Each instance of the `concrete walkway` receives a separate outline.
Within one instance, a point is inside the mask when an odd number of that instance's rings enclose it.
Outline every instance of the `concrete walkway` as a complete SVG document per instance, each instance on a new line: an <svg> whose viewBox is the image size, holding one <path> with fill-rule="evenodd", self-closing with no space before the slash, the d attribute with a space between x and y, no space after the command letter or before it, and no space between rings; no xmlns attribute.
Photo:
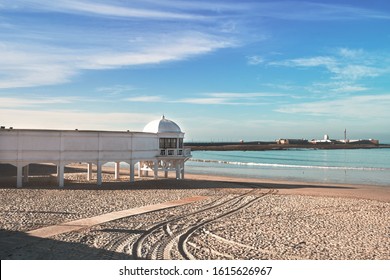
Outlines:
<svg viewBox="0 0 390 280"><path fill-rule="evenodd" d="M143 214L149 212L183 205L202 200L209 198L206 196L195 196L178 200L166 202L158 204L151 205L119 211L104 214L97 216L77 220L46 227L33 230L26 232L29 236L36 237L45 238L53 236L60 234L82 229L114 220L135 215Z"/></svg>

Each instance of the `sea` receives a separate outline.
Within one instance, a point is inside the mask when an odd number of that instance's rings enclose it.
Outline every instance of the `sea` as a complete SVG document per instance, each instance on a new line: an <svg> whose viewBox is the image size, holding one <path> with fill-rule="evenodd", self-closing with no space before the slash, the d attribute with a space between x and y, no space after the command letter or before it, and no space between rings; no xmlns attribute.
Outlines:
<svg viewBox="0 0 390 280"><path fill-rule="evenodd" d="M256 151L192 151L192 158L186 162L186 173L227 176L231 177L246 178L254 178L303 182L337 183L373 185L384 186L390 186L390 148L382 148L380 149L357 149L333 150L311 149L299 149Z"/></svg>

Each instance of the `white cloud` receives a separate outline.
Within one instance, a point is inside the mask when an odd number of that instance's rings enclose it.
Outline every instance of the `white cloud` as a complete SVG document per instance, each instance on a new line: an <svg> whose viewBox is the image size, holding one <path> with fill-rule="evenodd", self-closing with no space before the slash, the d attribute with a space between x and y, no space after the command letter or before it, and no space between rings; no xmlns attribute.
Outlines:
<svg viewBox="0 0 390 280"><path fill-rule="evenodd" d="M261 16L285 20L306 21L318 21L341 20L371 19L380 20L389 20L390 16L388 13L374 10L372 9L367 9L349 5L319 3L315 3L303 1L275 1L271 2L259 3L255 5L258 15Z"/></svg>
<svg viewBox="0 0 390 280"><path fill-rule="evenodd" d="M350 64L352 65L347 65L339 67L333 67L329 68L330 71L335 74L334 78L338 79L347 80L357 80L368 77L376 77L385 72L383 71L386 71L375 67L371 67L363 65L356 65Z"/></svg>
<svg viewBox="0 0 390 280"><path fill-rule="evenodd" d="M192 57L212 52L222 48L235 47L239 42L229 34L218 30L219 23L207 20L208 18L217 15L217 10L206 14L195 7L188 5L188 10L183 12L182 8L172 5L159 5L152 2L148 4L141 1L132 1L128 2L118 1L65 0L51 1L14 0L10 1L5 0L4 9L11 11L18 15L22 13L27 15L27 20L18 21L16 17L8 15L1 19L1 24L12 26L12 30L0 34L0 88L32 87L65 83L70 81L85 70L93 70L116 69L129 66L157 64L188 59ZM63 19L51 22L56 13L63 13L70 14L76 19L65 25ZM33 17L36 12L51 13L50 17ZM82 17L91 15L97 18L86 21ZM79 22L86 22L82 27ZM206 25L202 20L207 18Z"/></svg>
<svg viewBox="0 0 390 280"><path fill-rule="evenodd" d="M111 69L134 65L155 64L186 59L190 57L207 53L221 48L225 48L234 46L234 42L220 38L216 36L198 32L185 32L183 33L173 33L163 36L154 36L150 38L147 44L136 45L134 50L128 51L123 49L110 52L105 51L104 48L97 48L92 50L72 48L68 49L44 45L25 45L3 42L0 46L0 88L30 87L65 83L84 70L99 69Z"/></svg>
<svg viewBox="0 0 390 280"><path fill-rule="evenodd" d="M263 57L256 55L252 56L248 56L247 59L248 62L246 62L250 65L256 65L264 63L264 61L265 61Z"/></svg>
<svg viewBox="0 0 390 280"><path fill-rule="evenodd" d="M302 58L287 60L279 62L271 62L270 65L277 65L295 67L315 67L324 66L328 68L330 68L334 67L337 63L335 59L331 57L325 56L315 56L317 57L303 58Z"/></svg>
<svg viewBox="0 0 390 280"><path fill-rule="evenodd" d="M207 93L201 94L195 97L184 98L178 99L173 99L165 96L143 95L139 96L135 96L128 98L122 99L126 101L137 102L153 102L176 103L194 104L201 105L239 105L252 106L268 104L265 100L269 102L269 98L284 96L284 94L274 93L265 93L261 92L257 93L244 93L222 92L217 92L215 93Z"/></svg>
<svg viewBox="0 0 390 280"><path fill-rule="evenodd" d="M77 73L78 69L70 65L77 62L77 57L72 57L72 55L62 49L56 49L39 46L23 46L16 44L8 43L4 43L0 45L0 88L6 88L30 86L38 86L48 84L54 84L66 82Z"/></svg>
<svg viewBox="0 0 390 280"><path fill-rule="evenodd" d="M54 104L66 104L74 102L77 99L68 97L54 98L49 97L47 98L40 98L34 99L7 97L0 97L0 108L25 107Z"/></svg>
<svg viewBox="0 0 390 280"><path fill-rule="evenodd" d="M144 95L142 96L136 96L123 99L124 101L139 102L166 102L164 98L160 96L150 96Z"/></svg>
<svg viewBox="0 0 390 280"><path fill-rule="evenodd" d="M175 101L173 102L182 103L192 104L209 105L225 105L230 104L229 99L225 98L211 97L207 97L203 98L186 98Z"/></svg>
<svg viewBox="0 0 390 280"><path fill-rule="evenodd" d="M332 116L335 118L359 119L360 120L369 118L376 119L388 120L390 117L390 94L384 94L380 95L368 95L354 96L337 99L302 103L285 105L276 110L277 112L293 114L298 114L318 116Z"/></svg>
<svg viewBox="0 0 390 280"><path fill-rule="evenodd" d="M363 79L377 77L386 73L390 70L386 64L388 57L382 55L368 54L361 50L356 50L344 48L340 48L333 56L318 56L301 58L289 59L281 61L274 61L267 64L274 66L280 66L304 68L311 68L315 67L320 68L325 68L330 75L331 80L340 80L341 82L350 84Z"/></svg>
<svg viewBox="0 0 390 280"><path fill-rule="evenodd" d="M285 94L276 93L260 92L239 93L235 92L217 92L213 93L208 93L205 95L222 98L230 98L249 99L259 97L270 97L285 96Z"/></svg>
<svg viewBox="0 0 390 280"><path fill-rule="evenodd" d="M332 88L331 91L338 93L349 92L358 92L365 91L369 90L369 88L362 86L358 85L344 84L345 85L340 85L337 87Z"/></svg>
<svg viewBox="0 0 390 280"><path fill-rule="evenodd" d="M147 8L137 7L134 3L127 5L118 1L111 1L107 4L103 3L97 3L97 1L79 0L58 0L54 1L46 0L40 0L39 2L28 0L20 1L16 0L10 1L4 1L12 3L14 8L20 8L18 9L26 8L40 10L53 11L63 13L78 13L87 15L106 16L112 17L135 18L158 19L171 20L169 19L178 20L194 20L205 19L204 16L180 12L166 11Z"/></svg>
<svg viewBox="0 0 390 280"><path fill-rule="evenodd" d="M369 88L362 85L361 84L353 83L353 81L330 81L332 82L328 82L322 83L316 82L311 85L306 87L306 91L307 90L314 93L351 93L365 91L369 90Z"/></svg>
<svg viewBox="0 0 390 280"><path fill-rule="evenodd" d="M97 92L101 92L107 94L111 96L119 95L136 90L137 88L134 87L130 85L114 85L116 86L106 87L100 87L96 89Z"/></svg>
<svg viewBox="0 0 390 280"><path fill-rule="evenodd" d="M339 55L343 57L350 58L358 58L364 56L364 51L361 49L354 49L344 48L340 48L338 51Z"/></svg>
<svg viewBox="0 0 390 280"><path fill-rule="evenodd" d="M158 119L159 115L134 113L120 113L108 112L103 114L100 112L89 112L70 110L30 110L8 109L2 109L0 112L0 118L3 126L11 126L15 128L38 129L74 129L99 130L121 130L142 131L142 128L150 121L154 119Z"/></svg>
<svg viewBox="0 0 390 280"><path fill-rule="evenodd" d="M114 68L131 65L153 64L185 59L191 56L207 53L221 48L234 47L234 41L225 40L221 40L221 38L211 35L198 32L191 32L189 33L180 33L163 36L157 36L157 38L150 38L150 42L146 45L140 46L140 49L130 52L121 51L114 53L99 53L85 57L82 67L88 69L101 69Z"/></svg>

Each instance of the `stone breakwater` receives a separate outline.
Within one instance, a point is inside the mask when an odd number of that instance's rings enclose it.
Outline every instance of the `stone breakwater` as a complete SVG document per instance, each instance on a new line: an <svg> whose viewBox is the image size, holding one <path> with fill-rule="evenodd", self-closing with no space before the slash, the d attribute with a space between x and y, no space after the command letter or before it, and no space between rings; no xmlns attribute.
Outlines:
<svg viewBox="0 0 390 280"><path fill-rule="evenodd" d="M126 184L111 186L106 184L105 189L89 188L84 184L83 188L51 189L0 189L0 216L2 259L390 259L390 203L361 199L292 195L280 195L277 189L262 188L261 184L242 184L229 182L159 180L137 182L130 186ZM209 196L208 199L181 206L118 219L81 230L61 234L48 238L32 238L23 233L33 229L111 212L190 197L195 195Z"/></svg>

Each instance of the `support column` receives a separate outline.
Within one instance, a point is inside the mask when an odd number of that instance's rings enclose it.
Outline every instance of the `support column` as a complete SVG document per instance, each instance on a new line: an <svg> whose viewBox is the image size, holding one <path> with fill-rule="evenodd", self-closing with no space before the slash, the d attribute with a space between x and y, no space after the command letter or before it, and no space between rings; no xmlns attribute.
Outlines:
<svg viewBox="0 0 390 280"><path fill-rule="evenodd" d="M149 167L149 163L147 163L146 168L146 170L143 170L142 177L148 177L149 175L149 170L147 170L151 167Z"/></svg>
<svg viewBox="0 0 390 280"><path fill-rule="evenodd" d="M100 186L102 185L102 164L103 163L99 162L97 164L97 185Z"/></svg>
<svg viewBox="0 0 390 280"><path fill-rule="evenodd" d="M134 182L135 181L134 174L134 162L132 161L130 161L130 182Z"/></svg>
<svg viewBox="0 0 390 280"><path fill-rule="evenodd" d="M154 171L154 179L158 179L158 162L156 159L154 162L154 167L153 165L154 169L153 167Z"/></svg>
<svg viewBox="0 0 390 280"><path fill-rule="evenodd" d="M184 160L181 164L181 179L184 179L184 173L185 175L184 168Z"/></svg>
<svg viewBox="0 0 390 280"><path fill-rule="evenodd" d="M142 169L141 171L142 162L140 162L142 161L138 162L138 177L141 178L142 176Z"/></svg>
<svg viewBox="0 0 390 280"><path fill-rule="evenodd" d="M176 163L176 168L175 166L176 172L176 179L180 179L180 163Z"/></svg>
<svg viewBox="0 0 390 280"><path fill-rule="evenodd" d="M118 180L120 177L120 162L115 162L115 180Z"/></svg>
<svg viewBox="0 0 390 280"><path fill-rule="evenodd" d="M90 181L92 180L92 178L93 170L92 172L93 165L92 163L88 163L87 172L87 180Z"/></svg>
<svg viewBox="0 0 390 280"><path fill-rule="evenodd" d="M168 171L166 169L164 172L164 177L167 178L168 178Z"/></svg>
<svg viewBox="0 0 390 280"><path fill-rule="evenodd" d="M16 184L17 188L22 188L22 174L23 176L22 172L23 166L19 164L17 164L17 177Z"/></svg>
<svg viewBox="0 0 390 280"><path fill-rule="evenodd" d="M29 164L28 164L24 167L23 168L23 182L27 183L28 182L29 170Z"/></svg>
<svg viewBox="0 0 390 280"><path fill-rule="evenodd" d="M64 171L65 165L63 163L59 163L61 164L57 165L57 176L58 184L60 188L64 187Z"/></svg>

